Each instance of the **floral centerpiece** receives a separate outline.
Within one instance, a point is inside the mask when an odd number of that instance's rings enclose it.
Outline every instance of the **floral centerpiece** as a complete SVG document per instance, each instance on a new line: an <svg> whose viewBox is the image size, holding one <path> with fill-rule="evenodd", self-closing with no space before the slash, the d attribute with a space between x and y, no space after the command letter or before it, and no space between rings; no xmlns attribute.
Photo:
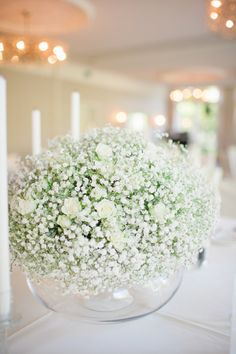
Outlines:
<svg viewBox="0 0 236 354"><path fill-rule="evenodd" d="M199 249L205 245L214 227L218 212L218 201L209 184L198 170L193 167L186 151L179 146L161 141L157 147L147 141L140 135L126 130L108 127L100 130L94 130L76 143L70 136L54 139L46 151L35 157L28 156L22 161L18 173L10 183L10 238L13 255L27 273L34 279L52 278L57 281L66 292L87 295L96 295L109 289L136 284L145 284L157 274L165 276L173 274L181 265L186 266L191 265L196 259Z"/></svg>

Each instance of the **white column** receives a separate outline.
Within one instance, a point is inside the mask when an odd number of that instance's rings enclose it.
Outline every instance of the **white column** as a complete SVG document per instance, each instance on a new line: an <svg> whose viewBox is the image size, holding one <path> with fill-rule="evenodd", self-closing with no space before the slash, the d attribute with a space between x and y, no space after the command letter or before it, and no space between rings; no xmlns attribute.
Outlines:
<svg viewBox="0 0 236 354"><path fill-rule="evenodd" d="M79 92L73 92L71 95L71 134L74 140L79 140L80 130L80 96Z"/></svg>
<svg viewBox="0 0 236 354"><path fill-rule="evenodd" d="M10 311L10 267L9 246L8 223L8 191L7 168L7 119L6 96L6 82L4 78L0 76L0 318L5 318L9 315Z"/></svg>
<svg viewBox="0 0 236 354"><path fill-rule="evenodd" d="M39 110L33 110L32 113L32 153L33 155L37 155L41 153L41 114Z"/></svg>
<svg viewBox="0 0 236 354"><path fill-rule="evenodd" d="M218 136L218 154L221 165L223 168L225 173L229 175L229 169L228 152L229 146L234 144L234 116L235 112L234 91L232 87L227 87L221 90L222 96L219 108L219 113ZM235 140L236 143L236 137Z"/></svg>

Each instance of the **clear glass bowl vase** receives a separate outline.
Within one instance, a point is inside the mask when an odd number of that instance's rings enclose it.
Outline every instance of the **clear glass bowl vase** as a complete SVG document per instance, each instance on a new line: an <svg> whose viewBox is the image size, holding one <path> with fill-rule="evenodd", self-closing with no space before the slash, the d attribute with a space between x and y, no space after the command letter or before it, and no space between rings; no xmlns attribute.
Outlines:
<svg viewBox="0 0 236 354"><path fill-rule="evenodd" d="M55 312L61 313L68 316L89 322L104 323L117 323L137 319L148 315L158 310L166 304L175 294L180 286L183 275L183 270L180 270L169 278L157 277L144 286L136 285L132 287L120 288L110 292L105 292L98 295L85 298L78 294L65 294L52 279L45 279L37 283L27 278L27 282L30 290L37 300L47 308Z"/></svg>

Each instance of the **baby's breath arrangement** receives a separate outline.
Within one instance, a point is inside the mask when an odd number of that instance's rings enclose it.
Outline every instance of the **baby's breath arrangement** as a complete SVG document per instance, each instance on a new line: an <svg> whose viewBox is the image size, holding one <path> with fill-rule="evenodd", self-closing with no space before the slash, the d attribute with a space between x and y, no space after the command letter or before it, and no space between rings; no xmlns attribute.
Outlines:
<svg viewBox="0 0 236 354"><path fill-rule="evenodd" d="M146 141L141 135L117 128L107 127L84 136L79 142L74 142L70 136L54 139L47 150L37 157L26 157L22 162L18 172L10 183L10 238L13 255L32 279L54 278L69 293L79 293L83 295L97 294L106 290L136 284L144 284L157 275L168 276L182 265L187 266L194 262L200 248L205 245L216 221L218 209L218 203L213 192L202 175L192 167L187 152L174 144L161 142L156 146Z"/></svg>

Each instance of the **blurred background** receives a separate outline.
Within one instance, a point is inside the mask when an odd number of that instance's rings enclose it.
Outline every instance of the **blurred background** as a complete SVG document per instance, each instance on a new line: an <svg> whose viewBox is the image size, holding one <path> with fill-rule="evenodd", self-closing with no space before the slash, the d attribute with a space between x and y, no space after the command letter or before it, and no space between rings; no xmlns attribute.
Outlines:
<svg viewBox="0 0 236 354"><path fill-rule="evenodd" d="M14 168L15 157L31 153L31 111L38 108L42 114L42 131L43 143L45 147L49 138L69 132L70 126L70 96L73 91L78 90L81 96L81 129L82 133L94 127L101 127L109 123L121 127L126 126L137 131L142 131L154 141L156 131L169 133L171 138L188 146L192 155L193 162L205 169L209 177L220 189L223 201L221 214L236 217L236 42L236 0L45 0L0 0L0 74L7 78L8 100L8 117L9 169Z"/></svg>

